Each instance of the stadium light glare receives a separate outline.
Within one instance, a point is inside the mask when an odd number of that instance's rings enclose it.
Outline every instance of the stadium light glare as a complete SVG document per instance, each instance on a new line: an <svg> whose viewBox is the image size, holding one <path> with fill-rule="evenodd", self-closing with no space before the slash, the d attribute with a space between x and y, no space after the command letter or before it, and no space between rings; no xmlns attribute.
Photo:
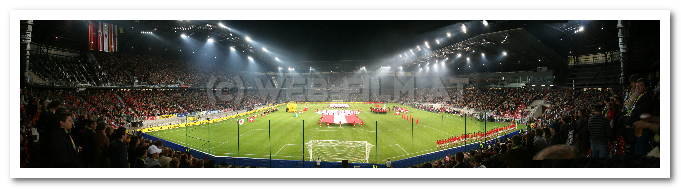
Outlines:
<svg viewBox="0 0 681 189"><path fill-rule="evenodd" d="M480 54L484 57L486 55L483 53Z"/></svg>
<svg viewBox="0 0 681 189"><path fill-rule="evenodd" d="M466 27L463 23L462 26L463 27L461 27L463 32L466 33L468 33L466 31Z"/></svg>
<svg viewBox="0 0 681 189"><path fill-rule="evenodd" d="M209 43L212 43L214 41L212 40L214 39L210 38L208 40Z"/></svg>
<svg viewBox="0 0 681 189"><path fill-rule="evenodd" d="M264 52L268 52L268 50L264 47L262 47L262 49Z"/></svg>
<svg viewBox="0 0 681 189"><path fill-rule="evenodd" d="M249 60L253 60L253 58L249 56L248 57Z"/></svg>
<svg viewBox="0 0 681 189"><path fill-rule="evenodd" d="M507 52L503 51L505 52L501 53L505 56L507 55Z"/></svg>
<svg viewBox="0 0 681 189"><path fill-rule="evenodd" d="M230 46L230 50L234 50L236 49L232 46L231 48Z"/></svg>
<svg viewBox="0 0 681 189"><path fill-rule="evenodd" d="M488 22L485 20L482 21L482 22L484 26L488 26Z"/></svg>
<svg viewBox="0 0 681 189"><path fill-rule="evenodd" d="M249 42L251 41L250 37L246 36L248 37L245 37L246 41Z"/></svg>
<svg viewBox="0 0 681 189"><path fill-rule="evenodd" d="M451 37L451 33L448 32L447 35L447 37Z"/></svg>
<svg viewBox="0 0 681 189"><path fill-rule="evenodd" d="M458 57L461 57L462 55L460 53L456 56Z"/></svg>
<svg viewBox="0 0 681 189"><path fill-rule="evenodd" d="M290 67L287 69L290 71L294 71L294 68Z"/></svg>
<svg viewBox="0 0 681 189"><path fill-rule="evenodd" d="M281 61L277 58L279 57L275 57L276 62L277 61Z"/></svg>
<svg viewBox="0 0 681 189"><path fill-rule="evenodd" d="M436 40L436 43L439 44L440 44L439 40Z"/></svg>
<svg viewBox="0 0 681 189"><path fill-rule="evenodd" d="M402 57L402 55L399 55L399 57Z"/></svg>
<svg viewBox="0 0 681 189"><path fill-rule="evenodd" d="M470 58L468 57L465 59L468 61L470 61Z"/></svg>
<svg viewBox="0 0 681 189"><path fill-rule="evenodd" d="M314 70L311 66L310 69L310 70Z"/></svg>
<svg viewBox="0 0 681 189"><path fill-rule="evenodd" d="M279 70L283 70L283 68L282 67L278 67Z"/></svg>
<svg viewBox="0 0 681 189"><path fill-rule="evenodd" d="M579 31L579 32L583 32L584 31L584 27L582 26L580 26Z"/></svg>
<svg viewBox="0 0 681 189"><path fill-rule="evenodd" d="M183 38L188 37L184 34L181 34L182 39Z"/></svg>
<svg viewBox="0 0 681 189"><path fill-rule="evenodd" d="M401 69L404 67L400 66L397 68Z"/></svg>

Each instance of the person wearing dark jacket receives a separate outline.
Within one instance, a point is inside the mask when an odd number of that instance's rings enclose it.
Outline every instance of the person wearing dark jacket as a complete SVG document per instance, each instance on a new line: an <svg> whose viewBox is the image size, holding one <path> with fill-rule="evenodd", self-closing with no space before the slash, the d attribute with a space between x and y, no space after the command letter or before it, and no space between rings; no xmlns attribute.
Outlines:
<svg viewBox="0 0 681 189"><path fill-rule="evenodd" d="M594 115L589 119L588 128L590 135L591 151L592 149L591 158L607 158L607 145L610 132L610 127L609 120L602 115L603 105L596 105L593 109Z"/></svg>
<svg viewBox="0 0 681 189"><path fill-rule="evenodd" d="M96 121L91 119L87 120L86 121L86 125L84 129L82 134L83 150L83 164L87 166L88 167L95 167L93 158L94 154L94 145L92 141L92 140L96 134L95 127L96 129Z"/></svg>
<svg viewBox="0 0 681 189"><path fill-rule="evenodd" d="M52 162L52 166L56 168L78 168L82 167L79 160L78 155L79 150L74 141L69 130L72 128L73 121L71 115L67 114L58 114L55 118L58 122L59 128L52 132L52 135L50 141L49 158Z"/></svg>
<svg viewBox="0 0 681 189"><path fill-rule="evenodd" d="M127 137L126 129L124 127L120 127L113 132L112 137L115 139L110 143L109 147L110 157L109 155L110 163L112 168L128 168L128 162L127 158L128 156L125 141Z"/></svg>
<svg viewBox="0 0 681 189"><path fill-rule="evenodd" d="M463 152L457 152L455 156L456 165L452 168L473 168L473 166L469 164L464 162L464 156Z"/></svg>
<svg viewBox="0 0 681 189"><path fill-rule="evenodd" d="M627 113L629 116L625 123L626 128L632 128L634 122L636 122L640 120L641 115L646 114L653 114L655 107L654 99L648 90L649 88L649 83L647 79L643 78L636 81L637 91L641 93L640 97L638 99L633 106L631 111ZM635 155L646 155L651 149L649 142L653 135L652 131L644 128L643 133L640 137L635 137L635 145L634 149Z"/></svg>
<svg viewBox="0 0 681 189"><path fill-rule="evenodd" d="M98 122L97 124L96 133L92 140L93 144L93 154L94 166L97 168L106 168L110 167L109 160L109 145L110 143L108 138L105 133L106 126L104 122Z"/></svg>
<svg viewBox="0 0 681 189"><path fill-rule="evenodd" d="M144 168L144 164L145 162L144 160L147 156L147 148L143 146L140 146L135 149L135 154L136 152L137 156L134 161L133 168Z"/></svg>
<svg viewBox="0 0 681 189"><path fill-rule="evenodd" d="M560 135L559 134L561 128L561 124L559 123L554 123L549 126L551 133L552 134L548 141L548 146L564 144L566 142L562 140Z"/></svg>

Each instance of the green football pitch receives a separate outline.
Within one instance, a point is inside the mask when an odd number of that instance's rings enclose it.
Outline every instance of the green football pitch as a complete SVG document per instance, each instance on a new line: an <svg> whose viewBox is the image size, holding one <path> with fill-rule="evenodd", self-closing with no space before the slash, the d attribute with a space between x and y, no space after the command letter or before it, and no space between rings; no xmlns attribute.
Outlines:
<svg viewBox="0 0 681 189"><path fill-rule="evenodd" d="M467 133L482 131L508 125L507 123L484 122L475 121L471 118L465 119L457 115L433 113L397 104L386 104L387 109L397 105L410 110L408 114L418 119L418 124L403 119L393 111L383 114L374 114L369 110L375 104L350 104L351 108L344 108L348 110L356 108L363 110L357 115L364 123L363 127L358 124L354 127L350 123L339 127L337 123L327 127L325 123L320 127L319 120L322 115L316 114L313 110L328 107L328 104L308 104L309 110L295 117L293 113L285 112L285 106L280 106L279 111L268 114L263 117L257 116L254 122L249 122L246 116L216 123L151 132L147 134L217 156L224 156L258 158L275 159L298 160L310 161L310 150L307 145L309 141L318 140L351 141L365 141L372 147L368 150L345 151L336 147L330 147L325 151L338 151L333 157L315 154L314 161L318 156L324 161L341 162L337 159L352 159L343 156L360 156L368 158L369 163L384 163L389 158L393 161L437 151L436 140ZM245 123L238 127L238 119L244 119ZM322 147L314 147L313 151L320 152ZM525 129L525 125L519 125L517 129ZM304 106L304 103L298 103L298 109ZM359 163L359 161L350 160L351 163Z"/></svg>

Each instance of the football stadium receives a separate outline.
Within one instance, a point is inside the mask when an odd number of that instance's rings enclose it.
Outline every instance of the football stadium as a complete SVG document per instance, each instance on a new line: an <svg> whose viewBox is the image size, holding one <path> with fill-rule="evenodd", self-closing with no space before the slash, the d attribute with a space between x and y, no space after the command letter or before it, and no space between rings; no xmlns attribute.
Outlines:
<svg viewBox="0 0 681 189"><path fill-rule="evenodd" d="M594 168L660 168L660 21L653 20L294 20L21 20L21 168Z"/></svg>

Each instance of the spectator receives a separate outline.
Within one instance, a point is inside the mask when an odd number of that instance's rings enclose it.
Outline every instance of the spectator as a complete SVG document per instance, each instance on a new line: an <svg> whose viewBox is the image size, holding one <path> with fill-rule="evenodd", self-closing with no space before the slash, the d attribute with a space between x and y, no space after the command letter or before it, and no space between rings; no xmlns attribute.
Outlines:
<svg viewBox="0 0 681 189"><path fill-rule="evenodd" d="M391 168L391 162L389 157L385 164L386 168Z"/></svg>
<svg viewBox="0 0 681 189"><path fill-rule="evenodd" d="M471 168L473 167L469 164L465 164L464 161L464 156L463 152L457 152L455 156L456 165L452 168Z"/></svg>
<svg viewBox="0 0 681 189"><path fill-rule="evenodd" d="M135 154L137 154L136 158L134 161L134 168L144 168L145 166L145 160L147 157L147 149L149 148L142 146L138 146L135 150Z"/></svg>
<svg viewBox="0 0 681 189"><path fill-rule="evenodd" d="M161 166L158 160L158 158L162 150L158 148L154 145L153 145L149 147L147 151L149 156L145 158L144 163L144 168L161 168Z"/></svg>
<svg viewBox="0 0 681 189"><path fill-rule="evenodd" d="M535 138L533 143L534 145L534 152L532 153L536 154L548 146L547 142L543 136L544 132L543 129L538 129L534 130L535 134Z"/></svg>
<svg viewBox="0 0 681 189"><path fill-rule="evenodd" d="M550 125L549 128L551 132L551 136L548 141L549 145L550 146L562 144L564 144L564 141L562 141L561 137L559 134L561 128L561 124L557 122Z"/></svg>
<svg viewBox="0 0 681 189"><path fill-rule="evenodd" d="M49 143L51 147L49 151L51 152L49 155L50 159L53 163L53 166L57 168L78 168L82 167L79 160L78 155L79 150L72 138L70 130L73 124L71 115L67 114L59 114L54 117L58 122L60 128L53 132Z"/></svg>
<svg viewBox="0 0 681 189"><path fill-rule="evenodd" d="M603 105L597 105L593 107L592 111L594 115L589 119L588 124L588 129L590 134L591 152L592 150L591 156L594 158L607 158L607 147L608 139L610 132L610 126L608 120L604 117L602 113L603 109Z"/></svg>
<svg viewBox="0 0 681 189"><path fill-rule="evenodd" d="M649 83L646 78L641 78L636 82L637 89L641 94L640 96L632 108L632 110L627 113L629 116L625 123L626 128L632 128L633 123L640 120L641 115L645 113L652 114L655 108L654 100L648 90L649 88ZM647 154L651 149L649 142L651 139L653 134L651 130L645 128L642 135L638 137L635 137L635 141L634 154L642 156Z"/></svg>
<svg viewBox="0 0 681 189"><path fill-rule="evenodd" d="M499 156L499 161L503 161L510 168L518 168L529 167L529 163L527 158L526 157L526 152L525 148L521 145L520 144L522 139L520 136L516 135L512 137L512 140L511 147L508 151L508 152L503 155Z"/></svg>
<svg viewBox="0 0 681 189"><path fill-rule="evenodd" d="M129 141L127 149L128 151L128 159L130 164L133 165L138 156L138 155L135 151L138 146L139 145L141 140L140 140L138 136L131 136L130 139L130 143Z"/></svg>
<svg viewBox="0 0 681 189"><path fill-rule="evenodd" d="M112 136L114 140L110 143L109 147L110 157L110 163L112 168L128 168L128 155L125 143L127 136L126 130L123 126L113 131Z"/></svg>
<svg viewBox="0 0 681 189"><path fill-rule="evenodd" d="M106 126L104 122L98 122L97 124L96 133L92 140L93 142L93 153L94 166L97 168L106 168L110 167L109 160L110 155L109 154L109 146L110 142L108 138L105 133Z"/></svg>
<svg viewBox="0 0 681 189"><path fill-rule="evenodd" d="M114 128L111 126L107 126L105 131L107 138L111 139L109 140L114 140L112 136L111 135L113 134Z"/></svg>
<svg viewBox="0 0 681 189"><path fill-rule="evenodd" d="M215 166L215 161L214 159L210 159L206 161L205 160L204 167L205 168L214 168Z"/></svg>
<svg viewBox="0 0 681 189"><path fill-rule="evenodd" d="M481 164L482 162L482 155L478 154L475 154L473 160L474 158L474 168L486 168L485 166Z"/></svg>

